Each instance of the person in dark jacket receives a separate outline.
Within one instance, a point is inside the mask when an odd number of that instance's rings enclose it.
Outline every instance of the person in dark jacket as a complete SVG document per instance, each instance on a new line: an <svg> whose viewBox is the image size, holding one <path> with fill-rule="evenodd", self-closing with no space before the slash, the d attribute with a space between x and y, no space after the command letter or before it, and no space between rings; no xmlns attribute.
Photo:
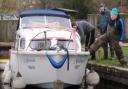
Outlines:
<svg viewBox="0 0 128 89"><path fill-rule="evenodd" d="M103 3L100 7L99 12L100 10L100 15L97 21L97 27L100 31L100 35L102 35L107 32L107 28L110 18L110 11L106 9L104 4ZM102 47L104 51L104 58L105 60L108 59L108 43L104 43L103 45L102 43ZM114 56L114 50L110 43L109 42L111 56L111 60Z"/></svg>
<svg viewBox="0 0 128 89"><path fill-rule="evenodd" d="M81 44L84 45L85 45L85 51L87 51L92 43L94 43L95 39L95 27L90 23L85 20L79 20L81 21L77 21L73 23L73 27L75 25L77 28L78 34L80 35L81 39ZM93 59L95 59L95 53L92 58Z"/></svg>
<svg viewBox="0 0 128 89"><path fill-rule="evenodd" d="M124 39L125 35L125 30L123 22L120 16L119 17L119 12L117 8L113 8L111 11L111 20L109 21L108 30L107 28L107 33L106 33L102 35L91 45L89 50L90 52L90 54L94 54L97 49L103 44L109 42L111 43L113 47L117 57L119 60L119 61L122 65L126 65L127 64L127 60L125 58L122 50L120 45L121 45Z"/></svg>

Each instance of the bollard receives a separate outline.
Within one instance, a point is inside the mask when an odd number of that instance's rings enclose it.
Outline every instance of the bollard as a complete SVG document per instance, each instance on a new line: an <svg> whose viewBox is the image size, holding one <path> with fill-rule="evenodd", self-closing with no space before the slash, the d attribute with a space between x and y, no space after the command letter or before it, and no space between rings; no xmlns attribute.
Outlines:
<svg viewBox="0 0 128 89"><path fill-rule="evenodd" d="M10 84L11 78L11 71L7 71L3 80L3 83L6 84Z"/></svg>

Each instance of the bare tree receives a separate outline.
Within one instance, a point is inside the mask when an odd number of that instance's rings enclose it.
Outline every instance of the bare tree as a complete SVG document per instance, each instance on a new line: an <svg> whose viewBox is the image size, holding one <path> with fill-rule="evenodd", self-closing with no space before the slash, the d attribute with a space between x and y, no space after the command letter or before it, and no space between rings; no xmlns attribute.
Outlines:
<svg viewBox="0 0 128 89"><path fill-rule="evenodd" d="M40 8L57 8L62 7L62 2L66 0L40 0Z"/></svg>
<svg viewBox="0 0 128 89"><path fill-rule="evenodd" d="M16 0L0 0L0 12L3 13L12 12L17 10Z"/></svg>

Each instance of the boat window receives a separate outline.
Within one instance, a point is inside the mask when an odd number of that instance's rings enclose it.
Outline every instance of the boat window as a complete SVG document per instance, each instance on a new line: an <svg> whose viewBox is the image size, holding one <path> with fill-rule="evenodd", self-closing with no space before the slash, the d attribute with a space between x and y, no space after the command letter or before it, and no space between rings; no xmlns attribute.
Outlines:
<svg viewBox="0 0 128 89"><path fill-rule="evenodd" d="M20 27L23 28L51 28L61 30L62 29L69 30L71 27L70 20L67 18L56 16L25 16L27 17L23 17L22 16L21 21L20 25L21 23Z"/></svg>
<svg viewBox="0 0 128 89"><path fill-rule="evenodd" d="M44 24L45 23L44 18L44 16L28 16L21 18L21 25L20 23L21 26L19 27L23 28L27 28L40 27L40 25Z"/></svg>
<svg viewBox="0 0 128 89"><path fill-rule="evenodd" d="M21 38L20 43L20 48L23 49L25 48L25 39L23 38Z"/></svg>
<svg viewBox="0 0 128 89"><path fill-rule="evenodd" d="M18 49L19 45L19 40L20 36L18 35L16 35L15 45L15 49Z"/></svg>
<svg viewBox="0 0 128 89"><path fill-rule="evenodd" d="M49 49L51 44L51 41L49 40L46 41L42 39L43 40L32 40L30 43L30 48L34 50L38 50L37 51Z"/></svg>
<svg viewBox="0 0 128 89"><path fill-rule="evenodd" d="M47 23L52 23L56 22L57 23L56 26L59 25L60 25L61 28L70 29L71 28L69 19L67 18L55 16L46 16L46 19Z"/></svg>
<svg viewBox="0 0 128 89"><path fill-rule="evenodd" d="M74 45L73 40L57 40L57 41L56 45L53 46L52 44L53 44L51 40L47 39L46 43L44 39L36 39L35 41L35 39L31 41L30 44L30 48L34 50L40 51L41 50L47 50L45 49L50 50L55 49L53 47L55 46L56 48L57 44L59 46L60 45L64 47L65 48L69 49L70 50L74 50Z"/></svg>
<svg viewBox="0 0 128 89"><path fill-rule="evenodd" d="M74 47L73 40L58 40L57 44L61 44L66 48L68 48L70 50L74 50Z"/></svg>

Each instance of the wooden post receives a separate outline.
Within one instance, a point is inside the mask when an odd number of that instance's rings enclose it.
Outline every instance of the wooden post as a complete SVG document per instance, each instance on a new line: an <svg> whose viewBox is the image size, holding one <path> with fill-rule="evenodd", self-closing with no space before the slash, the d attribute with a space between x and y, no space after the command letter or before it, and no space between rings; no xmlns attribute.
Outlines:
<svg viewBox="0 0 128 89"><path fill-rule="evenodd" d="M64 89L64 83L62 81L58 80L54 82L54 88L52 89Z"/></svg>

